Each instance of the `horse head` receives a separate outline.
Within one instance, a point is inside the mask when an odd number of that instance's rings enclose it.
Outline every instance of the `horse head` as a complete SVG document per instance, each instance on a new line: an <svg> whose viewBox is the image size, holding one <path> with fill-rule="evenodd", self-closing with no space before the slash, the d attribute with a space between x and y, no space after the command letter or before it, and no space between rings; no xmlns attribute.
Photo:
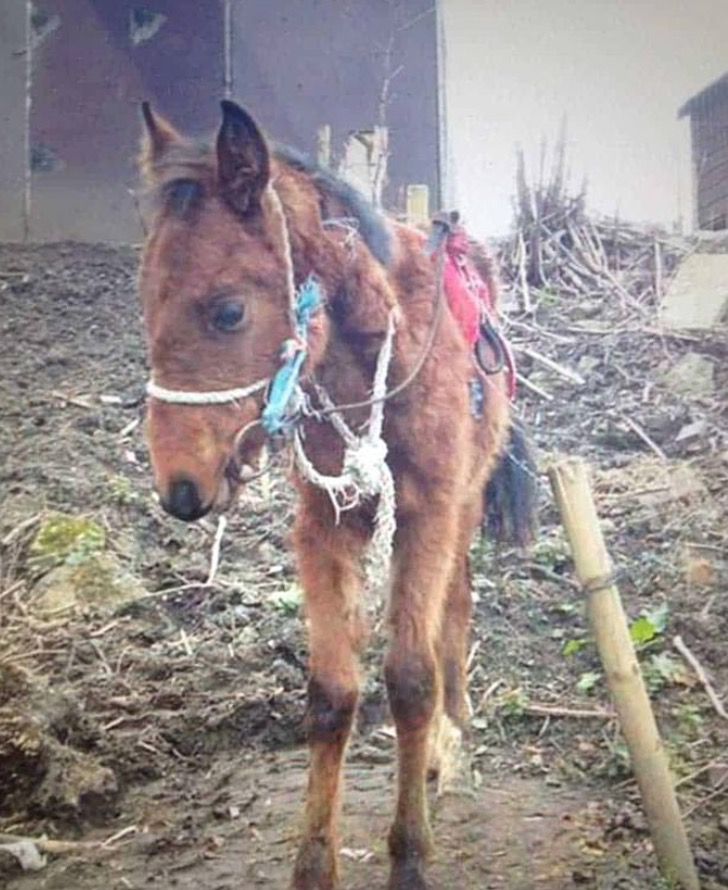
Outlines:
<svg viewBox="0 0 728 890"><path fill-rule="evenodd" d="M152 376L149 388L148 436L156 486L165 509L182 520L195 520L214 507L226 506L236 489L242 464L254 462L265 440L258 424L266 386L279 366L282 345L292 336L293 254L300 255L303 249L296 234L291 232L279 195L291 190L290 172L277 163L253 118L233 102L222 102L222 122L212 147L185 138L145 104L141 168L154 200L139 282ZM315 213L303 200L297 214Z"/></svg>

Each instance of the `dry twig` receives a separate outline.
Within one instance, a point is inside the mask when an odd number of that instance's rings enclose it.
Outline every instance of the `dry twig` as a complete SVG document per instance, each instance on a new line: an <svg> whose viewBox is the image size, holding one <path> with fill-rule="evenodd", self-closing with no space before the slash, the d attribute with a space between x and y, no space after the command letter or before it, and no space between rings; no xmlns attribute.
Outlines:
<svg viewBox="0 0 728 890"><path fill-rule="evenodd" d="M709 699L715 710L723 719L728 720L728 713L714 689L703 668L697 658L688 647L679 634L673 638L673 644L677 650L692 668L695 672Z"/></svg>

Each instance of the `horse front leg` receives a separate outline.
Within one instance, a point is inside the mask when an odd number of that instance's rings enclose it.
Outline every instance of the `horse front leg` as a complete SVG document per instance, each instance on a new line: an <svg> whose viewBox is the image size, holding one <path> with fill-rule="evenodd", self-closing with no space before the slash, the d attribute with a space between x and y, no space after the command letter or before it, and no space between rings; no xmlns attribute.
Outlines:
<svg viewBox="0 0 728 890"><path fill-rule="evenodd" d="M443 683L440 652L440 638L443 607L451 571L457 531L456 515L446 503L402 524L398 531L397 548L391 610L392 640L385 664L385 678L398 741L398 792L395 818L389 837L391 860L389 890L426 890L425 866L432 845L427 803L426 788L431 731L443 704Z"/></svg>
<svg viewBox="0 0 728 890"><path fill-rule="evenodd" d="M293 890L335 890L338 886L338 825L340 809L343 760L355 713L359 695L358 654L364 633L359 610L359 559L366 537L346 528L332 529L324 526L311 508L299 515L295 537L301 582L304 588L309 637L310 671L306 725L310 751L310 761L303 833L294 868Z"/></svg>

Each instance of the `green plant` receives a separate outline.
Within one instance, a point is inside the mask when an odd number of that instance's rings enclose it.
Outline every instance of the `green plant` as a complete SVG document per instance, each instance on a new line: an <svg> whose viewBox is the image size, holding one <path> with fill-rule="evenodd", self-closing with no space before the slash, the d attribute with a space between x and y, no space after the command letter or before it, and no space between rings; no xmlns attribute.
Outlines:
<svg viewBox="0 0 728 890"><path fill-rule="evenodd" d="M650 610L645 610L630 626L630 635L637 648L645 648L663 634L667 625L669 613L669 606L666 602Z"/></svg>
<svg viewBox="0 0 728 890"><path fill-rule="evenodd" d="M574 638L566 641L562 649L562 654L567 657L577 654L587 647L591 641L587 638Z"/></svg>
<svg viewBox="0 0 728 890"><path fill-rule="evenodd" d="M582 673L576 684L576 687L578 691L584 694L590 694L595 688L603 676L600 672L594 671L587 671Z"/></svg>
<svg viewBox="0 0 728 890"><path fill-rule="evenodd" d="M474 541L472 545L470 555L472 564L474 569L480 571L491 562L495 552L495 546L491 540L484 535L480 535Z"/></svg>
<svg viewBox="0 0 728 890"><path fill-rule="evenodd" d="M538 302L545 307L552 308L558 305L560 301L560 297L558 292L548 288L537 290L536 294Z"/></svg>
<svg viewBox="0 0 728 890"><path fill-rule="evenodd" d="M630 775L632 770L629 751L623 739L620 737L613 741L608 741L607 745L609 752L609 756L603 768L604 773L610 778L615 779L622 779Z"/></svg>
<svg viewBox="0 0 728 890"><path fill-rule="evenodd" d="M515 718L519 718L523 716L528 703L528 697L526 693L522 688L518 687L503 694L499 700L499 707L503 712L505 717Z"/></svg>
<svg viewBox="0 0 728 890"><path fill-rule="evenodd" d="M271 595L270 600L275 608L287 615L296 615L303 601L302 590L298 584L294 583L287 588L276 592Z"/></svg>
<svg viewBox="0 0 728 890"><path fill-rule="evenodd" d="M129 506L137 504L141 502L142 498L139 492L135 490L130 480L126 476L118 475L113 475L108 481L108 487L110 495L112 501L122 506Z"/></svg>
<svg viewBox="0 0 728 890"><path fill-rule="evenodd" d="M682 682L686 679L684 665L668 653L658 653L652 655L642 663L642 669L646 684L650 692L655 693L667 686Z"/></svg>
<svg viewBox="0 0 728 890"><path fill-rule="evenodd" d="M545 536L535 543L532 550L532 558L538 564L543 566L551 571L564 566L570 560L570 552L568 544L561 529L557 529L551 535Z"/></svg>
<svg viewBox="0 0 728 890"><path fill-rule="evenodd" d="M61 513L50 515L42 524L30 546L30 554L29 563L31 567L42 572L64 563L75 565L81 564L94 554L104 549L106 541L105 529L90 518L73 516Z"/></svg>
<svg viewBox="0 0 728 890"><path fill-rule="evenodd" d="M690 703L686 703L677 708L675 712L680 726L685 733L691 737L696 737L701 734L705 723L705 719L700 709L697 705Z"/></svg>

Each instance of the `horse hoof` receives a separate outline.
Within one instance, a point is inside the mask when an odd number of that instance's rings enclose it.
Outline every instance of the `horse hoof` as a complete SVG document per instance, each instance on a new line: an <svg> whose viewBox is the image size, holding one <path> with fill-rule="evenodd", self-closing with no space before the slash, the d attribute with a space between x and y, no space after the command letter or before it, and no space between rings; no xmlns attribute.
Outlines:
<svg viewBox="0 0 728 890"><path fill-rule="evenodd" d="M331 845L318 840L311 840L303 843L298 852L294 869L292 885L292 890L338 890L339 886L336 857Z"/></svg>
<svg viewBox="0 0 728 890"><path fill-rule="evenodd" d="M392 862L390 877L386 890L430 890L430 886L424 876L424 861L419 857L411 857L402 861L396 861Z"/></svg>

